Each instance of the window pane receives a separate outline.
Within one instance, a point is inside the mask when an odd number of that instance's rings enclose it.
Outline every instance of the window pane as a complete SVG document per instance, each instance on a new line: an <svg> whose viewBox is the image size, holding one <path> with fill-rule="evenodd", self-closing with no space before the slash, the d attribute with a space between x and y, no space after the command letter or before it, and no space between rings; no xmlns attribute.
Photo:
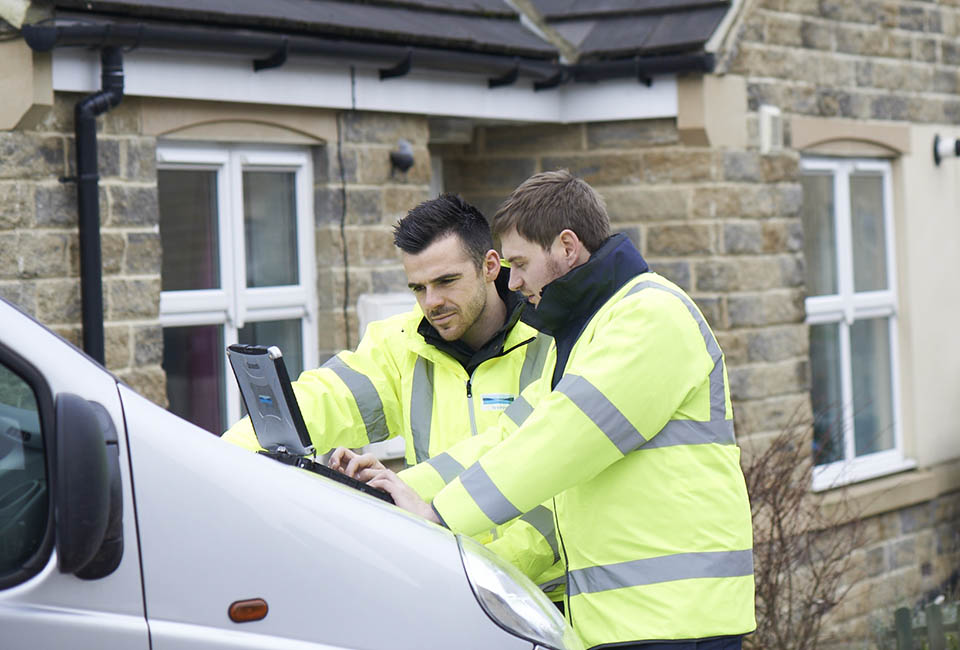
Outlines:
<svg viewBox="0 0 960 650"><path fill-rule="evenodd" d="M291 380L295 380L303 370L302 331L300 318L290 320L250 322L238 331L238 341L244 344L270 346L276 346L280 348L283 354L284 362Z"/></svg>
<svg viewBox="0 0 960 650"><path fill-rule="evenodd" d="M24 380L0 364L0 575L7 574L21 568L26 560L40 547L46 530L48 499L43 439L41 434L37 401L31 388Z"/></svg>
<svg viewBox="0 0 960 650"><path fill-rule="evenodd" d="M826 464L840 460L844 458L842 396L840 366L839 323L829 323L810 326L810 346L812 382L811 395L814 418L814 460L817 465Z"/></svg>
<svg viewBox="0 0 960 650"><path fill-rule="evenodd" d="M804 231L804 249L806 261L807 290L809 295L831 295L837 293L837 250L835 228L833 175L828 173L805 172L801 177L804 195L802 212Z"/></svg>
<svg viewBox="0 0 960 650"><path fill-rule="evenodd" d="M219 434L224 430L224 376L225 350L222 327L218 325L164 328L164 342L163 367L167 375L167 393L170 411L183 418L211 432Z"/></svg>
<svg viewBox="0 0 960 650"><path fill-rule="evenodd" d="M854 419L855 453L859 456L893 448L893 421L889 321L888 317L856 321L850 330Z"/></svg>
<svg viewBox="0 0 960 650"><path fill-rule="evenodd" d="M160 230L163 254L162 259L162 291L220 288L219 261L217 190L217 173L213 171L175 170L158 170L158 183Z"/></svg>
<svg viewBox="0 0 960 650"><path fill-rule="evenodd" d="M854 287L857 292L863 291L882 290L887 288L886 261L886 248L884 224L883 178L880 174L858 173L850 176L851 227L852 231L854 274Z"/></svg>
<svg viewBox="0 0 960 650"><path fill-rule="evenodd" d="M291 172L248 172L243 172L243 189L247 282L247 287L258 287L295 284L299 283L298 268L297 231L295 188L295 174Z"/></svg>

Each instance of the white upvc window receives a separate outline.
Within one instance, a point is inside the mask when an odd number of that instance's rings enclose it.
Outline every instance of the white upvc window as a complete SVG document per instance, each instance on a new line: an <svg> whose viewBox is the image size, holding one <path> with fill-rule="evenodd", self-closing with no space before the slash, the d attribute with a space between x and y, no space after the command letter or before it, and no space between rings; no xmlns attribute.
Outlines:
<svg viewBox="0 0 960 650"><path fill-rule="evenodd" d="M907 469L914 464L904 458L901 421L897 340L897 305L892 204L891 165L885 160L809 158L802 161L801 176L804 192L803 218L808 296L805 304L810 337L811 395L814 414L814 459L813 490L822 490Z"/></svg>
<svg viewBox="0 0 960 650"><path fill-rule="evenodd" d="M223 350L233 342L280 346L291 377L317 365L317 312L313 216L313 173L309 151L299 148L167 143L158 146L158 187L163 258L161 281L160 322L164 329L164 361L170 410L210 431L220 433L241 416L241 399Z"/></svg>

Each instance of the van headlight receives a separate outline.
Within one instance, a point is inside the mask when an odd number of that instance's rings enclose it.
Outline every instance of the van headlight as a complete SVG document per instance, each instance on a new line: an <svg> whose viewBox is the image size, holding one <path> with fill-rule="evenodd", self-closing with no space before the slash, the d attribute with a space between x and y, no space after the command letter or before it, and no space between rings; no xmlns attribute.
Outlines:
<svg viewBox="0 0 960 650"><path fill-rule="evenodd" d="M467 578L478 601L485 613L498 625L512 634L553 650L583 650L583 645L576 633L569 627L560 612L536 586L516 568L470 537L456 535Z"/></svg>

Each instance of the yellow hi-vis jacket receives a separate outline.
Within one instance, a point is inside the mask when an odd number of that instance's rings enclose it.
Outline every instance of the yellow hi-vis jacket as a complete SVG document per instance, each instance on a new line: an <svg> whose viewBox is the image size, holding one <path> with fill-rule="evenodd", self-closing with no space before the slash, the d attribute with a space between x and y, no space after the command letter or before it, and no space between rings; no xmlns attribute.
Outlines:
<svg viewBox="0 0 960 650"><path fill-rule="evenodd" d="M398 436L405 438L407 465L427 461L437 470L426 478L433 492L464 469L443 452L449 447L495 424L499 415L529 383L540 377L551 339L519 321L507 330L500 353L480 363L470 376L459 361L425 340L417 331L424 316L418 306L413 311L369 324L356 352L342 351L319 368L305 371L291 384L315 449L319 454L338 446L356 447ZM485 531L476 538L484 543L497 538L491 549L518 566L534 581L548 586L563 574L553 527L553 513L543 508L531 511L520 524ZM251 450L260 449L247 416L224 433L222 438ZM554 599L562 598L562 592L548 591Z"/></svg>
<svg viewBox="0 0 960 650"><path fill-rule="evenodd" d="M588 647L661 640L698 639L747 633L755 629L751 515L734 435L728 383L722 352L699 310L683 291L655 273L643 272L627 281L596 309L577 338L553 390L551 367L501 417L500 442L434 496L433 507L450 530L470 534L513 519L554 496L556 531L567 567L567 617Z"/></svg>

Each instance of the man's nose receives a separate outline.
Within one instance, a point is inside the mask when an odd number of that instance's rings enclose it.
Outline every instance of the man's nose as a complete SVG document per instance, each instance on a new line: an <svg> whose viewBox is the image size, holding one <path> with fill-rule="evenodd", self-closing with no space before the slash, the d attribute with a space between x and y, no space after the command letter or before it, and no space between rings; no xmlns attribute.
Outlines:
<svg viewBox="0 0 960 650"><path fill-rule="evenodd" d="M508 288L512 291L518 291L523 284L515 270L511 268L509 275L508 284Z"/></svg>
<svg viewBox="0 0 960 650"><path fill-rule="evenodd" d="M442 305L444 301L442 293L434 288L427 287L425 291L425 306L427 310L431 310Z"/></svg>

